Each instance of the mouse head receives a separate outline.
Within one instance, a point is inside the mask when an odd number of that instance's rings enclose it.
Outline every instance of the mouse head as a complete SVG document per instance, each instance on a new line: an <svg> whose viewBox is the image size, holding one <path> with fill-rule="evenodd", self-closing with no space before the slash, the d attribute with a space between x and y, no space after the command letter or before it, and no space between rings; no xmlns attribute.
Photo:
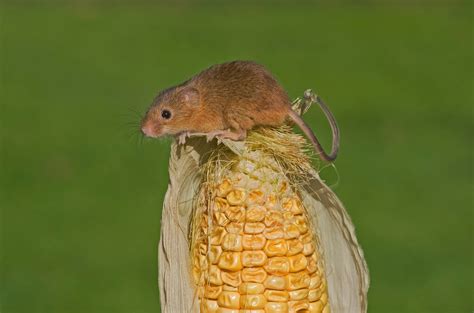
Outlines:
<svg viewBox="0 0 474 313"><path fill-rule="evenodd" d="M148 110L141 124L141 131L146 136L155 138L167 135L175 135L187 130L186 125L189 124L189 120L198 109L201 103L199 91L197 89L190 87L173 87L162 92L156 97L152 105Z"/></svg>

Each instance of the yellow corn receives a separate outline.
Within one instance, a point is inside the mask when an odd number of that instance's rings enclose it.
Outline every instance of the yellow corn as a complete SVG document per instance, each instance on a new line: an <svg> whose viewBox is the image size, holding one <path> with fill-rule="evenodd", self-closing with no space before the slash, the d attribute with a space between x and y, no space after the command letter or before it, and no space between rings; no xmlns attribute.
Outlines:
<svg viewBox="0 0 474 313"><path fill-rule="evenodd" d="M321 256L318 250L318 240L313 232L305 209L299 196L272 156L254 151L252 155L243 156L222 172L219 177L206 190L205 201L200 204L207 207L196 210L199 214L195 217L196 228L194 232L191 251L192 259L192 270L201 312L241 313L320 312L329 312L327 285Z"/></svg>

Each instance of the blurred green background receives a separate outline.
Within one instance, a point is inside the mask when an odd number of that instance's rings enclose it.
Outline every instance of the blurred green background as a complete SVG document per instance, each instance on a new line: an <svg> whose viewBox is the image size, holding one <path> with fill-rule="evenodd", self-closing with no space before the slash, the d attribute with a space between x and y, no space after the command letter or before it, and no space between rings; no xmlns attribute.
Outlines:
<svg viewBox="0 0 474 313"><path fill-rule="evenodd" d="M369 312L469 312L473 310L472 164L473 13L471 2L354 2L186 2L171 3L90 1L8 2L1 5L1 219L1 313L158 313L157 260L161 204L167 185L167 162L170 140L142 140L137 127L141 115L159 90L178 83L211 64L234 59L252 59L264 64L275 74L294 99L307 88L314 88L329 103L343 131L340 156L336 163L340 179L334 188L351 214L370 269ZM306 117L327 147L330 142L329 128L320 111L314 107ZM330 184L336 181L331 170L326 170Z"/></svg>

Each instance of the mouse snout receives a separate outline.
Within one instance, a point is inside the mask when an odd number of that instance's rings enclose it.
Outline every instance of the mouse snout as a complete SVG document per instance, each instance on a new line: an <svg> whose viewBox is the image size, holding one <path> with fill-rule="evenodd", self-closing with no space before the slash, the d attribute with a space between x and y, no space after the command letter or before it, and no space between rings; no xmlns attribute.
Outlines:
<svg viewBox="0 0 474 313"><path fill-rule="evenodd" d="M143 122L141 127L141 131L144 135L148 137L157 138L159 135L153 122L146 121L144 122Z"/></svg>

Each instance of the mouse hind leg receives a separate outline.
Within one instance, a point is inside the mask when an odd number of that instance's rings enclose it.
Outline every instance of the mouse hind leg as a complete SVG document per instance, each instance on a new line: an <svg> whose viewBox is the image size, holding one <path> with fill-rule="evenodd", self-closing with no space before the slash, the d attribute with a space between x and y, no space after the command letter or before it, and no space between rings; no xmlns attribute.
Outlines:
<svg viewBox="0 0 474 313"><path fill-rule="evenodd" d="M218 130L211 132L207 134L208 141L213 139L215 137L229 139L236 141L244 140L247 136L247 129L250 129L254 123L252 119L245 117L240 117L238 122L234 119L230 118L226 121L230 127L230 129L222 130Z"/></svg>
<svg viewBox="0 0 474 313"><path fill-rule="evenodd" d="M236 141L240 141L245 139L247 135L247 134L246 130L242 129L235 131L237 130L233 130L227 129L229 130L218 130L210 132L206 134L207 138L207 141L211 141L212 139L216 137L219 139L230 139Z"/></svg>

